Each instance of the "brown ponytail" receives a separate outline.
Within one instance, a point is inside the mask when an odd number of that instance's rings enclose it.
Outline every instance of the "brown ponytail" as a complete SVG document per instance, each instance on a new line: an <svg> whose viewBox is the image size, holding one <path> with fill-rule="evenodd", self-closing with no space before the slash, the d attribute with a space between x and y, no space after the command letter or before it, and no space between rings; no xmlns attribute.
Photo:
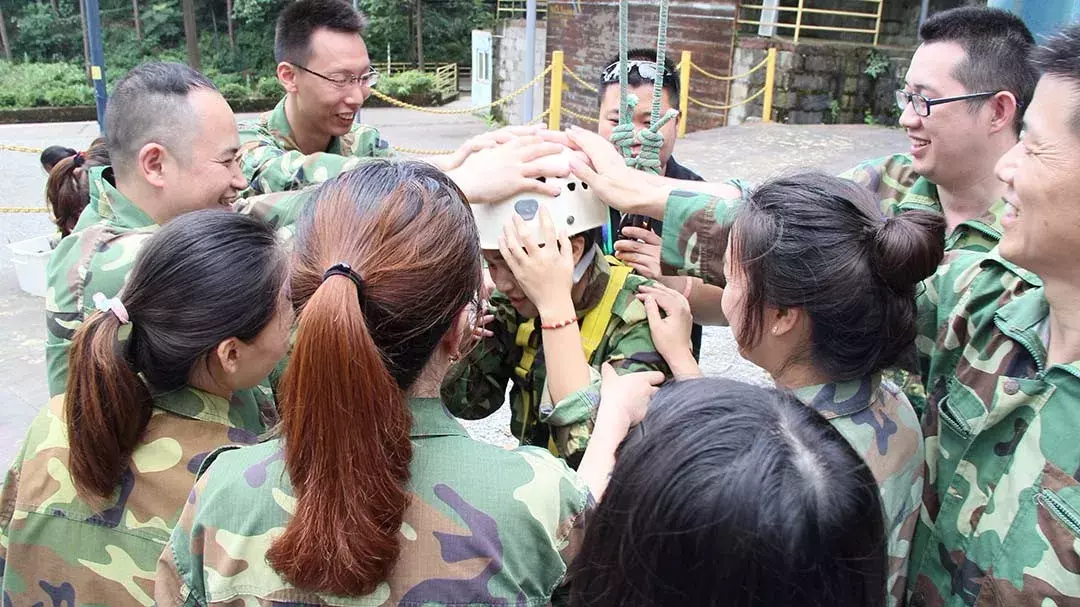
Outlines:
<svg viewBox="0 0 1080 607"><path fill-rule="evenodd" d="M75 333L69 356L69 372L65 404L69 446L70 469L77 490L84 495L106 497L112 495L149 420L151 409L151 397L149 391L130 366L125 353L126 342L118 341L120 322L113 312L99 312L92 314Z"/></svg>
<svg viewBox="0 0 1080 607"><path fill-rule="evenodd" d="M103 139L99 138L92 142L88 150L65 157L55 163L49 173L45 194L46 204L62 236L67 236L74 228L82 211L89 202L89 192L88 173L90 168L109 165L109 156Z"/></svg>
<svg viewBox="0 0 1080 607"><path fill-rule="evenodd" d="M297 501L296 511L283 533L267 551L267 560L288 582L307 591L349 595L369 594L390 575L400 553L399 532L409 502L408 479L412 451L407 394L458 314L476 296L480 283L480 252L476 228L460 190L443 174L424 163L375 161L323 184L305 210L298 225L291 284L294 304L300 313L293 353L279 388L285 463ZM352 266L356 281L325 271L340 262Z"/></svg>

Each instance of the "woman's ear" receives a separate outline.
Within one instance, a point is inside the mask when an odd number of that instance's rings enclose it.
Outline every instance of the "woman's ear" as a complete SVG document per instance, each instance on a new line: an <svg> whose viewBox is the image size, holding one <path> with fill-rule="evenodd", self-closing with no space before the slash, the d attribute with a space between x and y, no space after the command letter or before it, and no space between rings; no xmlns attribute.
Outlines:
<svg viewBox="0 0 1080 607"><path fill-rule="evenodd" d="M238 340L236 337L229 337L218 344L212 353L217 357L218 364L223 371L230 375L236 374L240 368L240 356Z"/></svg>
<svg viewBox="0 0 1080 607"><path fill-rule="evenodd" d="M800 308L793 307L789 308L768 308L766 315L765 327L765 331L775 337L784 336L798 329L801 323L805 318L805 312Z"/></svg>
<svg viewBox="0 0 1080 607"><path fill-rule="evenodd" d="M455 360L459 352L463 351L468 346L472 336L472 328L474 324L474 314L473 310L474 306L470 303L463 307L447 332L443 337L439 346L444 348L447 355L450 359Z"/></svg>

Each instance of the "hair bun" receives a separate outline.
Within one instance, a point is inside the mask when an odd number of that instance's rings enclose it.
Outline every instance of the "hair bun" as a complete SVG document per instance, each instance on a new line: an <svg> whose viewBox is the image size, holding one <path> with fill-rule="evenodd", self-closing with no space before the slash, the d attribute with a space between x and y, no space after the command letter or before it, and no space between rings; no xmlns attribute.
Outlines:
<svg viewBox="0 0 1080 607"><path fill-rule="evenodd" d="M872 244L872 258L875 271L879 279L892 290L901 293L908 293L922 280L932 275L940 263L944 253L945 221L943 215L922 211L909 211L894 217L887 217L875 229Z"/></svg>

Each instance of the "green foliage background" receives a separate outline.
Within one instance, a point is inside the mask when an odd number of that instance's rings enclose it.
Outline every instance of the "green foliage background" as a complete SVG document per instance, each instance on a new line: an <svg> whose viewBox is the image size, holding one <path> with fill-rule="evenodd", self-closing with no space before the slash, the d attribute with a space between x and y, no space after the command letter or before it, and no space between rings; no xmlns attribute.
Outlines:
<svg viewBox="0 0 1080 607"><path fill-rule="evenodd" d="M93 92L83 70L83 40L77 0L0 0L13 55L13 62L0 60L0 108L80 105L93 103ZM282 92L274 77L273 42L275 16L290 0L233 0L234 47L227 38L226 0L194 0L202 69L230 99L279 96ZM109 87L130 68L149 59L186 61L181 0L138 0L142 39L135 38L132 0L99 0L103 27L106 75ZM470 59L471 29L491 27L495 13L494 0L423 0L423 48L425 62L455 62L466 65ZM366 16L369 24L364 35L373 63L416 61L412 0L358 0L360 9ZM393 95L403 90L421 94L428 78L415 74L392 79L384 78L379 88Z"/></svg>

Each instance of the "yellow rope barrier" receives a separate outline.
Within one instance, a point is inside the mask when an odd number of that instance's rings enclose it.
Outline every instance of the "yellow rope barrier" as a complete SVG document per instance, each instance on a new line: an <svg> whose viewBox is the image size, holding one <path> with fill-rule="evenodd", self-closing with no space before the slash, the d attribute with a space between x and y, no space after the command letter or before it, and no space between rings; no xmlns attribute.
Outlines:
<svg viewBox="0 0 1080 607"><path fill-rule="evenodd" d="M562 111L565 114L583 121L591 123L599 123L598 119L577 113L570 110L564 107Z"/></svg>
<svg viewBox="0 0 1080 607"><path fill-rule="evenodd" d="M688 97L689 101L699 106L713 110L728 110L748 103L764 94L766 89L762 88L758 92L744 100L734 104L721 106L708 104L697 100L692 97Z"/></svg>
<svg viewBox="0 0 1080 607"><path fill-rule="evenodd" d="M525 124L528 125L533 125L538 124L546 120L550 113L550 109L543 112L535 118Z"/></svg>
<svg viewBox="0 0 1080 607"><path fill-rule="evenodd" d="M37 208L25 207L0 207L0 214L13 213L47 213L48 209L44 207Z"/></svg>
<svg viewBox="0 0 1080 607"><path fill-rule="evenodd" d="M43 149L24 146L14 145L0 144L0 151L7 151L22 152L34 154L39 154L43 152Z"/></svg>
<svg viewBox="0 0 1080 607"><path fill-rule="evenodd" d="M757 65L746 72L741 74L730 76L717 76L706 71L695 63L691 62L691 67L698 72L709 78L722 81L730 81L744 78L754 73L766 65L768 61L768 57L767 57Z"/></svg>
<svg viewBox="0 0 1080 607"><path fill-rule="evenodd" d="M501 105L524 93L528 89L544 79L552 71L550 64L546 69L532 80L513 92L487 105L483 106L451 110L427 108L407 103L388 96L372 88L372 94L378 98L397 107L439 115L465 115L475 113Z"/></svg>
<svg viewBox="0 0 1080 607"><path fill-rule="evenodd" d="M580 84L589 91L593 93L597 93L598 89L594 86L590 84L575 73L569 68L564 68L564 73L568 75Z"/></svg>

